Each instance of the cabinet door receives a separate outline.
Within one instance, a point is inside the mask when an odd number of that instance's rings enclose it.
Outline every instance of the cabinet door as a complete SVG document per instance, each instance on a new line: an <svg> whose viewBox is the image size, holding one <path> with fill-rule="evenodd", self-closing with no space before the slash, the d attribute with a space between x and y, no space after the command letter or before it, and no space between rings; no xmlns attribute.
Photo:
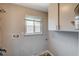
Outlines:
<svg viewBox="0 0 79 59"><path fill-rule="evenodd" d="M60 13L59 11L60 19L60 30L74 30L75 28L73 24L72 25L72 21L76 20L75 19L75 14L74 10L77 5L78 4L73 3L75 4L71 3L61 3L60 6Z"/></svg>
<svg viewBox="0 0 79 59"><path fill-rule="evenodd" d="M51 4L49 5L48 14L48 30L57 30L58 28L58 4L56 3Z"/></svg>

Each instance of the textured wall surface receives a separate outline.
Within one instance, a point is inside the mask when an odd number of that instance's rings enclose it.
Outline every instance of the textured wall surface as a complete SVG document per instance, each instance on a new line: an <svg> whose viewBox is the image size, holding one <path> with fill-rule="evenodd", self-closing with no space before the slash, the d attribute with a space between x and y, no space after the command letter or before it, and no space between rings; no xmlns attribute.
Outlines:
<svg viewBox="0 0 79 59"><path fill-rule="evenodd" d="M0 7L5 9L6 11L5 15L4 13L1 21L1 25L2 37L2 42L3 40L2 44L3 48L5 48L7 51L8 52L4 55L29 55L38 54L38 52L39 52L45 48L46 50L46 45L45 47L46 43L46 40L45 42L46 37L46 33L44 32L47 32L47 13L42 12L35 10L34 10L27 8L17 5L11 4L0 4ZM30 16L28 15L33 16L39 16L43 17L43 20L46 20L46 23L43 23L43 24L45 28L43 29L44 31L43 30L43 35L41 35L38 37L37 35L32 37L33 36L24 36L24 20L25 16ZM19 33L20 34L20 38L18 39L13 39L12 36L13 33Z"/></svg>
<svg viewBox="0 0 79 59"><path fill-rule="evenodd" d="M54 32L50 31L49 34L49 50L53 53L55 54L53 55L62 56L77 56L78 54L78 33L72 32Z"/></svg>

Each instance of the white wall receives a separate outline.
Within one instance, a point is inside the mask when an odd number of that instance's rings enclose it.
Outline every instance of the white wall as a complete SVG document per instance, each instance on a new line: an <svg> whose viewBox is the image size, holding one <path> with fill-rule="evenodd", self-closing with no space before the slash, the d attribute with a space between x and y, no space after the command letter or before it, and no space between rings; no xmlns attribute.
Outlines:
<svg viewBox="0 0 79 59"><path fill-rule="evenodd" d="M17 52L13 54L15 55L23 55L23 56L25 55L29 56L34 55L38 55L47 49L47 41L44 39L46 39L45 35L35 35L33 36L25 36L24 39L19 41L20 42L15 42L15 45L14 52ZM23 44L20 44L21 43ZM17 49L17 50L16 51L16 49ZM19 49L19 50L18 51L18 49Z"/></svg>
<svg viewBox="0 0 79 59"><path fill-rule="evenodd" d="M13 48L14 46L13 50L13 52L14 50L13 55L17 55L22 56L20 55L25 56L38 55L42 53L44 51L48 49L47 43L49 42L45 39L47 39L47 20L45 19L44 18L42 24L43 22L42 30L43 28L43 34L39 35L41 34L33 35L21 35L24 37L20 39L23 39L18 41L19 40L12 40L14 41L14 45Z"/></svg>
<svg viewBox="0 0 79 59"><path fill-rule="evenodd" d="M78 57L79 55L79 31L78 33Z"/></svg>
<svg viewBox="0 0 79 59"><path fill-rule="evenodd" d="M77 54L78 50L77 51L78 47L78 33L72 32L54 32L50 31L49 34L49 50L53 53L55 54L53 55L60 56L77 56L78 52Z"/></svg>
<svg viewBox="0 0 79 59"><path fill-rule="evenodd" d="M6 13L4 13L1 21L2 36L2 48L5 48L7 51L8 52L4 55L9 55L10 57L10 55L14 56L15 54L15 56L22 55L26 55L24 56L30 55L28 56L33 55L39 54L37 53L43 51L40 49L46 49L47 48L46 43L46 39L45 41L46 38L47 28L47 13L46 13L39 11L28 8L21 6L13 4L9 4L5 3L7 4L3 3L5 4L0 4L0 8L1 7L6 10ZM43 21L46 21L46 22L43 22L43 35L39 35L33 36L35 35L31 36L24 36L23 32L24 34L24 25L25 21L24 23L24 18L27 14L28 17L28 15L33 16L39 16L43 17ZM20 34L20 38L18 39L13 39L12 36L13 33L19 33Z"/></svg>

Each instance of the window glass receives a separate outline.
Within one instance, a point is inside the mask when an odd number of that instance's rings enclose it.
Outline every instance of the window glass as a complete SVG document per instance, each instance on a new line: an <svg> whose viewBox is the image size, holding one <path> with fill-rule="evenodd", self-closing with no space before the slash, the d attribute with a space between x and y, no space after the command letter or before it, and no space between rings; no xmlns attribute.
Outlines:
<svg viewBox="0 0 79 59"><path fill-rule="evenodd" d="M33 33L34 32L34 28L33 25L34 27L33 21L26 21L26 27L27 25L26 29L26 32L29 33Z"/></svg>
<svg viewBox="0 0 79 59"><path fill-rule="evenodd" d="M42 33L41 30L42 29L41 26L41 17L33 16L29 16L25 18L25 30L26 34L31 34Z"/></svg>
<svg viewBox="0 0 79 59"><path fill-rule="evenodd" d="M35 22L35 32L40 32L41 30L40 26L40 22Z"/></svg>

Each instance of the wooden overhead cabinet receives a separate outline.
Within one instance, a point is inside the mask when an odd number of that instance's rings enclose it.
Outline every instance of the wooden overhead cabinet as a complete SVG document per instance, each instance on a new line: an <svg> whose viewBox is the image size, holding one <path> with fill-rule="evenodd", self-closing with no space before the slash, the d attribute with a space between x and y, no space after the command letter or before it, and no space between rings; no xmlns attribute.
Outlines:
<svg viewBox="0 0 79 59"><path fill-rule="evenodd" d="M53 3L49 5L48 14L48 29L51 30L55 30L66 31L70 31L75 30L74 24L72 23L75 19L75 14L74 10L77 5L77 3L64 3L56 4L58 3Z"/></svg>
<svg viewBox="0 0 79 59"><path fill-rule="evenodd" d="M49 5L48 12L48 29L51 30L58 30L58 4L57 3L53 3Z"/></svg>
<svg viewBox="0 0 79 59"><path fill-rule="evenodd" d="M60 16L59 14L60 18L60 30L68 30L66 31L70 30L68 31L72 30L70 31L75 30L75 27L73 23L71 22L75 21L75 14L74 10L77 5L76 3L61 3L60 6Z"/></svg>

